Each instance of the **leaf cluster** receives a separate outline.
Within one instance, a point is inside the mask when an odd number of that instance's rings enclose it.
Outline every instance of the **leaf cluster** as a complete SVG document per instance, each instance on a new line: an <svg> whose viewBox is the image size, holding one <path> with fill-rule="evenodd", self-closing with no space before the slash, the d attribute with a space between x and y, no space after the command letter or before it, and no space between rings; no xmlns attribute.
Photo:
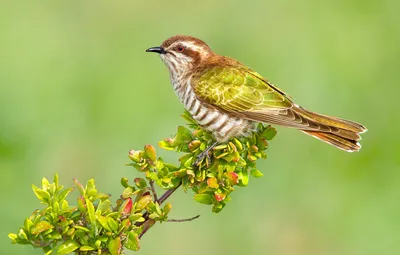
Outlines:
<svg viewBox="0 0 400 255"><path fill-rule="evenodd" d="M143 174L145 178L136 178L130 183L127 178L121 178L121 184L124 189L115 203L111 203L109 194L99 192L96 188L94 179L90 179L85 186L74 179L75 187L79 192L75 207L68 204L67 197L75 188L64 188L58 181L57 173L52 183L43 177L41 188L32 185L33 192L45 207L34 211L31 216L25 219L24 226L19 229L18 233L10 233L9 237L13 243L30 245L42 248L45 254L55 253L61 255L70 253L81 254L107 254L116 255L123 254L123 248L138 251L140 247L139 238L145 233L157 222L168 221L168 215L172 207L170 203L161 206L175 190L181 187L186 191L190 190L194 191L194 200L203 204L212 205L212 211L219 213L231 199L230 194L239 186L243 187L249 185L249 176L259 177L263 175L256 165L256 160L267 157L266 151L269 141L275 136L276 132L274 128L259 124L255 130L246 137L234 138L225 144L220 144L212 148L207 156L201 157L215 141L210 133L199 126L193 119L187 111L182 116L189 122L187 127L179 126L175 135L159 142L159 147L181 153L178 165L166 163L161 157L157 157L155 148L151 145L146 145L143 150L131 150L128 155L132 162L128 164ZM166 191L161 197L157 196L154 184ZM185 220L169 220L172 221L188 221L198 217Z"/></svg>

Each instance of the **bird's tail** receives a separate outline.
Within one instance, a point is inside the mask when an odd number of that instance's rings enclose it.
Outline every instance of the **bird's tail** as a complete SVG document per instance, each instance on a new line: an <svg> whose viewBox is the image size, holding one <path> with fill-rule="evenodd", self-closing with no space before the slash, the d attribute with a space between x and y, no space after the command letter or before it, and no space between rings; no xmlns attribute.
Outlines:
<svg viewBox="0 0 400 255"><path fill-rule="evenodd" d="M360 133L363 133L368 130L362 125L353 121L345 120L340 118L328 116L311 112L299 107L299 108L294 111L302 117L307 119L321 126L329 127L329 130L309 130L311 129L304 130L300 129L305 133L320 140L336 147L343 150L350 152L359 151L361 147L358 141L361 140Z"/></svg>

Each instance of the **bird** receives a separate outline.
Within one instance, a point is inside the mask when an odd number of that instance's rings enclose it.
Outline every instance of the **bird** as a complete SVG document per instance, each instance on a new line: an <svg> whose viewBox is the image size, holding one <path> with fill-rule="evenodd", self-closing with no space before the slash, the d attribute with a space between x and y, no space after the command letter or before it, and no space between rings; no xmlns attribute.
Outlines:
<svg viewBox="0 0 400 255"><path fill-rule="evenodd" d="M216 145L228 142L231 138L244 136L248 136L256 127L258 123L263 123L294 128L335 147L348 152L360 151L361 146L359 142L361 138L360 134L367 131L366 127L356 122L336 117L325 115L310 111L296 104L290 96L259 74L235 59L217 54L203 41L195 37L183 35L176 35L167 39L159 46L148 48L146 52L158 53L162 60L168 68L173 89L186 109L200 126L210 132L211 132L216 141L203 152L200 158Z"/></svg>

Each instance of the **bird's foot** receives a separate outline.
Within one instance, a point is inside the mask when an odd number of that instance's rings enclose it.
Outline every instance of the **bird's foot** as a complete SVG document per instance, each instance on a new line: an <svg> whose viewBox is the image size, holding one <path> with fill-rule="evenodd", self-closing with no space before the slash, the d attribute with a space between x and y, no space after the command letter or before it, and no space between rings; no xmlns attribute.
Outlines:
<svg viewBox="0 0 400 255"><path fill-rule="evenodd" d="M194 161L194 166L199 166L202 161L206 158L206 162L207 168L211 162L211 158L209 154L209 152L219 143L215 142L198 155L197 155L195 163Z"/></svg>

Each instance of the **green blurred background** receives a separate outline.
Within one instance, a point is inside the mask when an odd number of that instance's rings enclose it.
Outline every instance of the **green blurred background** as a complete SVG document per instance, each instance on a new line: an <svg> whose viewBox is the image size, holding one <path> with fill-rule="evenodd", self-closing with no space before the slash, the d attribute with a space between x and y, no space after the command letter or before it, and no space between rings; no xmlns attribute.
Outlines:
<svg viewBox="0 0 400 255"><path fill-rule="evenodd" d="M82 181L94 177L100 190L117 195L123 190L118 181L123 175L131 179L139 174L123 164L129 161L127 153L130 148L141 149L144 144L152 144L174 133L176 126L184 123L180 116L184 109L172 90L166 68L156 55L145 53L146 48L159 45L164 39L176 34L189 34L205 40L216 52L233 57L255 69L289 94L300 104L309 109L358 121L366 125L369 130L363 137L361 152L352 154L341 151L293 130L278 128L278 134L270 146L268 159L258 164L265 175L260 179L252 179L249 187L234 191L230 204L218 215L211 213L211 208L194 202L191 194L176 193L171 200L174 206L171 216L178 218L202 215L200 219L190 223L165 223L154 228L143 237L141 254L266 254L337 255L400 254L400 159L399 138L400 116L397 104L399 89L400 2L395 0L369 1L342 0L330 1L210 1L91 1L73 0L69 1L9 1L0 7L0 142L1 254L41 254L40 250L10 244L7 234L18 230L26 216L40 206L31 190L31 183L39 185L42 175L51 178L57 171L64 186L72 186L73 176ZM176 162L176 155L162 151L161 155L167 160Z"/></svg>

